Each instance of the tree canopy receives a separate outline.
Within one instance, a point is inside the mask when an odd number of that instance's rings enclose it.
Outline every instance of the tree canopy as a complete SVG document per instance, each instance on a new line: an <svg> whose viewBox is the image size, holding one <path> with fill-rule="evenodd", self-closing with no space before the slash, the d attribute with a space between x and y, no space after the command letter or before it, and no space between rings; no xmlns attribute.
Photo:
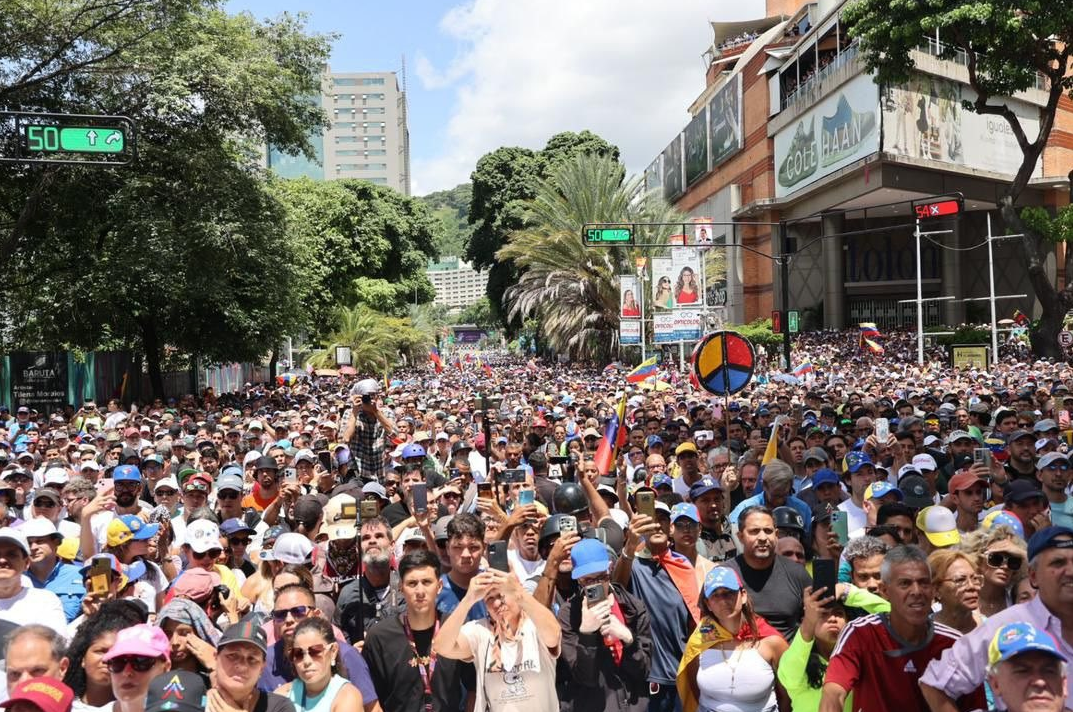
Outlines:
<svg viewBox="0 0 1073 712"><path fill-rule="evenodd" d="M464 256L467 242L472 231L468 218L472 196L472 183L463 183L451 189L432 193L418 199L431 209L433 216L442 224L436 247L437 253L442 256Z"/></svg>
<svg viewBox="0 0 1073 712"><path fill-rule="evenodd" d="M927 36L939 35L942 58L965 57L969 84L977 95L974 102L966 102L965 109L1005 119L1023 154L1020 168L999 199L1003 219L1013 232L1023 234L1023 255L1033 289L1042 306L1042 315L1032 336L1033 347L1040 355L1057 356L1061 352L1056 339L1065 313L1073 307L1073 250L1066 252L1067 285L1060 291L1047 274L1045 262L1054 245L1039 228L1041 215L1034 210L1035 219L1025 221L1016 203L1028 184L1053 128L1058 104L1063 95L1073 96L1073 74L1069 65L1073 50L1073 4L1037 1L977 0L968 3L961 0L855 0L843 10L843 20L860 42L865 65L885 85L903 83L915 67L913 52ZM1040 129L1037 136L1029 135L1005 99L1037 85L1037 77L1042 77L1047 100L1040 112Z"/></svg>

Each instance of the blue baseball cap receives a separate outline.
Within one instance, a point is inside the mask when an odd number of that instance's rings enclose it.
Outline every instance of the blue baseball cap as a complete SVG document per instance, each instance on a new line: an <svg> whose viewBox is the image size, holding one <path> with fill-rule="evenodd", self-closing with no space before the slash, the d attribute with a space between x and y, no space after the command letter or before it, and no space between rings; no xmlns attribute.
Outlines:
<svg viewBox="0 0 1073 712"><path fill-rule="evenodd" d="M131 465L120 465L113 470L112 478L114 482L129 481L140 482L142 479L141 473L138 467Z"/></svg>
<svg viewBox="0 0 1073 712"><path fill-rule="evenodd" d="M657 435L651 435L647 437L646 444L648 448L656 444L664 444L663 439Z"/></svg>
<svg viewBox="0 0 1073 712"><path fill-rule="evenodd" d="M904 495L901 490L888 482L884 481L877 481L869 485L864 494L864 500L874 499L878 499L892 493L896 495L898 501L904 501Z"/></svg>
<svg viewBox="0 0 1073 712"><path fill-rule="evenodd" d="M402 456L403 459L414 457L425 457L426 453L424 448L420 445L416 444L410 444L403 449Z"/></svg>
<svg viewBox="0 0 1073 712"><path fill-rule="evenodd" d="M812 487L815 488L825 484L831 484L840 485L840 479L834 471L828 468L822 468L814 473L812 477Z"/></svg>
<svg viewBox="0 0 1073 712"><path fill-rule="evenodd" d="M1073 529L1062 526L1050 526L1036 532L1028 541L1027 552L1029 562L1043 551L1052 548L1059 548L1064 549L1073 548ZM1059 541L1058 537L1069 537L1070 538Z"/></svg>
<svg viewBox="0 0 1073 712"><path fill-rule="evenodd" d="M705 476L693 484L689 491L689 495L690 499L694 500L713 490L723 491L723 487L719 480L709 476Z"/></svg>
<svg viewBox="0 0 1073 712"><path fill-rule="evenodd" d="M688 518L695 522L700 523L699 514L697 508L694 504L681 502L673 506L671 510L671 521L673 522L682 517Z"/></svg>
<svg viewBox="0 0 1073 712"><path fill-rule="evenodd" d="M718 566L711 569L705 577L703 585L703 593L705 598L709 597L717 590L722 588L734 591L740 591L743 587L740 579L734 570L724 566Z"/></svg>
<svg viewBox="0 0 1073 712"><path fill-rule="evenodd" d="M232 518L226 520L220 524L220 531L222 535L229 536L244 531L253 533L255 530L247 525L242 519L236 518Z"/></svg>
<svg viewBox="0 0 1073 712"><path fill-rule="evenodd" d="M860 451L852 451L845 456L844 461L846 470L852 474L857 473L863 466L870 465L874 468L874 464L868 454Z"/></svg>
<svg viewBox="0 0 1073 712"><path fill-rule="evenodd" d="M664 486L673 488L673 480L669 475L663 474L658 474L653 476L651 485L653 489L660 486Z"/></svg>
<svg viewBox="0 0 1073 712"><path fill-rule="evenodd" d="M570 553L573 568L571 576L574 581L586 576L603 573L607 573L610 565L610 557L604 544L595 538L585 538L575 544Z"/></svg>
<svg viewBox="0 0 1073 712"><path fill-rule="evenodd" d="M994 665L1026 652L1041 652L1052 656L1064 662L1067 661L1067 657L1059 651L1054 639L1048 632L1040 630L1031 624L1023 622L1015 622L1002 626L997 630L988 647L988 659L990 665Z"/></svg>

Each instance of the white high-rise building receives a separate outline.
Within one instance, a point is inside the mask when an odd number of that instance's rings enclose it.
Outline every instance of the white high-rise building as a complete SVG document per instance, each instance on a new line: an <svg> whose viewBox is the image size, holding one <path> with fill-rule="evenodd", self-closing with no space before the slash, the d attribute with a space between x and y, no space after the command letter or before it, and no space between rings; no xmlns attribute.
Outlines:
<svg viewBox="0 0 1073 712"><path fill-rule="evenodd" d="M468 263L457 257L445 257L439 262L429 262L426 272L436 291L434 304L443 305L451 309L464 309L485 296L488 277L487 271L477 271Z"/></svg>

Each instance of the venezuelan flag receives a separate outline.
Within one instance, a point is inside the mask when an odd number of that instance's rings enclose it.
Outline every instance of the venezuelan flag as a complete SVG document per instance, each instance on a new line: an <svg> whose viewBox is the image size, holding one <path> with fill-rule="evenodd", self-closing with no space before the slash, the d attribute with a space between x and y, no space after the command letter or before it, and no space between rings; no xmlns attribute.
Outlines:
<svg viewBox="0 0 1073 712"><path fill-rule="evenodd" d="M632 370L626 377L627 382L634 383L640 383L650 377L655 376L658 371L657 362L658 364L658 356L652 356Z"/></svg>

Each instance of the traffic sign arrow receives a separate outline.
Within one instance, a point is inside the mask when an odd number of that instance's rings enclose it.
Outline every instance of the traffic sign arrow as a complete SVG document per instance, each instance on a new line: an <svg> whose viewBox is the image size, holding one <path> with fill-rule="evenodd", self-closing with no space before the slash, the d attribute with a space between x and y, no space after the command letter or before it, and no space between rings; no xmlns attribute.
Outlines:
<svg viewBox="0 0 1073 712"><path fill-rule="evenodd" d="M96 145L96 141L98 134L92 130L86 133L86 137L89 145L94 146Z"/></svg>
<svg viewBox="0 0 1073 712"><path fill-rule="evenodd" d="M105 144L112 144L117 142L121 140L122 136L121 132L117 131L113 131L105 140Z"/></svg>

